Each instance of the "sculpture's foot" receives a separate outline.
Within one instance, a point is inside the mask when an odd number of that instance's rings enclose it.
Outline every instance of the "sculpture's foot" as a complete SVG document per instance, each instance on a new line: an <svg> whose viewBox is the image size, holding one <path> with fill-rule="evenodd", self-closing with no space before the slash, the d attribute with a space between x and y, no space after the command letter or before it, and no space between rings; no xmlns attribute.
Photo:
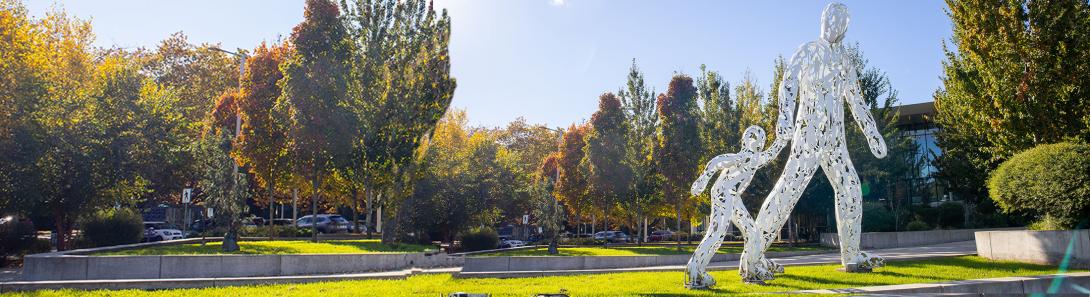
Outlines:
<svg viewBox="0 0 1090 297"><path fill-rule="evenodd" d="M764 285L766 281L774 279L775 269L779 269L779 273L783 271L783 267L769 260L763 258L751 267L740 267L740 274L743 281L748 284L757 284Z"/></svg>
<svg viewBox="0 0 1090 297"><path fill-rule="evenodd" d="M767 267L768 271L769 271L775 274L779 274L784 272L784 267L781 265L772 260L763 257L763 261L766 268Z"/></svg>
<svg viewBox="0 0 1090 297"><path fill-rule="evenodd" d="M870 270L875 268L884 267L885 263L884 259L880 256L864 251L860 251L859 255L856 262L860 268Z"/></svg>
<svg viewBox="0 0 1090 297"><path fill-rule="evenodd" d="M859 254L855 259L856 261L845 264L843 268L839 269L839 271L860 273L870 272L875 268L881 267L885 266L884 258L861 250Z"/></svg>
<svg viewBox="0 0 1090 297"><path fill-rule="evenodd" d="M695 277L690 276L689 281L685 284L686 288L691 289L707 289L713 287L716 283L713 277L709 273L704 272Z"/></svg>

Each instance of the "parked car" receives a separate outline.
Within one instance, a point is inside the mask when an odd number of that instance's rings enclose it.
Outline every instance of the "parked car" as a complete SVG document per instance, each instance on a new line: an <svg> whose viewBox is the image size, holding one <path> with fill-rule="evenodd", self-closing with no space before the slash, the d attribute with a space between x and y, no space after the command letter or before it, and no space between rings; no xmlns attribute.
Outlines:
<svg viewBox="0 0 1090 297"><path fill-rule="evenodd" d="M157 221L148 221L144 223L145 230L144 237L144 241L151 242L170 240L182 239L186 238L182 231L163 222Z"/></svg>
<svg viewBox="0 0 1090 297"><path fill-rule="evenodd" d="M675 234L671 231L667 230L658 230L650 233L648 237L648 241L654 242L672 239L674 235Z"/></svg>
<svg viewBox="0 0 1090 297"><path fill-rule="evenodd" d="M310 215L304 216L298 219L297 224L300 228L309 228L316 226L320 233L331 233L344 232L348 231L349 226L349 222L340 215L323 214L321 215L317 215L316 219Z"/></svg>
<svg viewBox="0 0 1090 297"><path fill-rule="evenodd" d="M272 221L273 225L280 226L294 225L293 224L293 220L289 219L273 219Z"/></svg>
<svg viewBox="0 0 1090 297"><path fill-rule="evenodd" d="M507 239L509 240L504 240L500 242L499 248L508 248L521 247L526 245L526 243L520 240L515 240Z"/></svg>
<svg viewBox="0 0 1090 297"><path fill-rule="evenodd" d="M601 231L594 234L594 239L597 240L618 243L628 242L630 238L627 234L621 231Z"/></svg>

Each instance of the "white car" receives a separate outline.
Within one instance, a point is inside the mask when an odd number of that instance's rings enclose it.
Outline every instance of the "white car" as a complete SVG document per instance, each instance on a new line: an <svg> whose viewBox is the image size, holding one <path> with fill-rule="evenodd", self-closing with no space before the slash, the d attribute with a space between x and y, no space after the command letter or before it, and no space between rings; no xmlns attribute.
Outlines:
<svg viewBox="0 0 1090 297"><path fill-rule="evenodd" d="M508 248L521 247L526 245L526 243L520 240L503 240L500 245L500 248Z"/></svg>
<svg viewBox="0 0 1090 297"><path fill-rule="evenodd" d="M145 230L144 236L146 241L150 242L181 239L185 238L184 233L180 230L174 228L164 222L150 221L148 222L144 222Z"/></svg>

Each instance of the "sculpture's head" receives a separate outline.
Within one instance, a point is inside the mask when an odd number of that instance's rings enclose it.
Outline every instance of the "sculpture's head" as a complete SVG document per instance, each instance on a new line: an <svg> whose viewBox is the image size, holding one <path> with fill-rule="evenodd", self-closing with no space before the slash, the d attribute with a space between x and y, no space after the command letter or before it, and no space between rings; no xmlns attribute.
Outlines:
<svg viewBox="0 0 1090 297"><path fill-rule="evenodd" d="M762 150L766 141L766 134L765 130L758 126L750 126L744 131L741 142L743 150L754 152L757 152Z"/></svg>
<svg viewBox="0 0 1090 297"><path fill-rule="evenodd" d="M830 43L835 43L839 42L844 38L850 19L847 7L843 4L834 2L827 5L822 14L821 38Z"/></svg>

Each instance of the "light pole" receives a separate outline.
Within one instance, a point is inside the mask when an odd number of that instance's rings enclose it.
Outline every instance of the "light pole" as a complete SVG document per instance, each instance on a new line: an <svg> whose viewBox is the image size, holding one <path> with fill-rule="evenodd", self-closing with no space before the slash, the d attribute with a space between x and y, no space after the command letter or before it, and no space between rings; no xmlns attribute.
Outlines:
<svg viewBox="0 0 1090 297"><path fill-rule="evenodd" d="M245 65L248 55L244 53L240 53L224 50L218 47L212 47L209 49L232 55L239 58L239 90L242 86L241 81L245 72ZM234 135L236 140L241 137L241 116L238 110L238 98L236 98L235 125L235 133ZM231 162L233 166L233 186L237 191L238 183L239 166L237 161L232 160ZM270 214L270 220L273 218ZM271 192L269 197L272 197ZM270 205L270 212L271 210L271 203Z"/></svg>

